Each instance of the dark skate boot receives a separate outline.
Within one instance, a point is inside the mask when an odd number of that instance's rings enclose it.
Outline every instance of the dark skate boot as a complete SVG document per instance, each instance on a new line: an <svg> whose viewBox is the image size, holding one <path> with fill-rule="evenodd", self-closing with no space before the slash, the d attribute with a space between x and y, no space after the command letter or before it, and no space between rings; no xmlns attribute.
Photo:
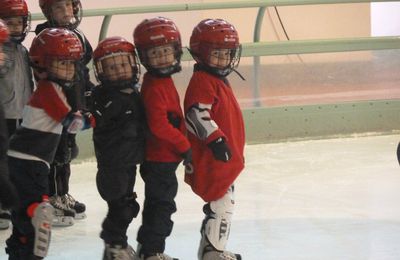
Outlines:
<svg viewBox="0 0 400 260"><path fill-rule="evenodd" d="M53 226L59 227L63 227L72 226L74 223L75 212L65 204L60 196L55 195L55 196L50 197L49 202L50 200L50 204L54 207L54 211Z"/></svg>
<svg viewBox="0 0 400 260"><path fill-rule="evenodd" d="M138 254L136 256L135 260L180 260L177 258L173 258L168 255L164 253L155 253L145 254L141 253L141 244L138 244L138 246L137 250Z"/></svg>
<svg viewBox="0 0 400 260"><path fill-rule="evenodd" d="M75 219L79 220L87 218L86 217L86 213L85 215L86 208L85 204L78 201L73 198L72 195L68 194L64 194L66 195L62 196L62 201L71 209L75 212Z"/></svg>
<svg viewBox="0 0 400 260"><path fill-rule="evenodd" d="M105 247L103 255L103 260L135 260L135 252L131 246L129 245L125 248L124 248L120 245L114 245L106 244Z"/></svg>

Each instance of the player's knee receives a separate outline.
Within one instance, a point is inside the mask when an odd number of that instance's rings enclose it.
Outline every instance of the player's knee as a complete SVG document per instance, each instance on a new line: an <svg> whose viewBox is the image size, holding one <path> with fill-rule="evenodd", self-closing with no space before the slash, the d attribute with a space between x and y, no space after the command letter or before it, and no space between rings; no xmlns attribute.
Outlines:
<svg viewBox="0 0 400 260"><path fill-rule="evenodd" d="M117 201L109 202L115 204L111 206L110 210L115 211L115 212L118 217L118 221L119 221L123 224L128 224L135 218L136 218L140 210L140 206L138 202L136 201L136 197L133 193L131 196L126 196Z"/></svg>
<svg viewBox="0 0 400 260"><path fill-rule="evenodd" d="M209 216L221 216L230 215L233 213L235 201L234 202L233 191L233 187L231 187L224 196L217 200L207 203L203 208L204 213Z"/></svg>

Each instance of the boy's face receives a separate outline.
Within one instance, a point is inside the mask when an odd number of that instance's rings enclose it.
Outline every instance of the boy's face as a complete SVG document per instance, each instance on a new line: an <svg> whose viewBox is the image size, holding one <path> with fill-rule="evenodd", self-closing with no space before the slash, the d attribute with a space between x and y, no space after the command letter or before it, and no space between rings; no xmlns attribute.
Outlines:
<svg viewBox="0 0 400 260"><path fill-rule="evenodd" d="M75 61L69 60L62 60L54 59L51 61L51 65L49 69L48 73L52 75L58 79L69 81L71 81L74 79L75 71Z"/></svg>
<svg viewBox="0 0 400 260"><path fill-rule="evenodd" d="M123 80L127 80L131 79L133 75L133 71L129 55L126 54L124 55L113 56L105 58L101 61L104 74L104 76L107 80L112 81Z"/></svg>
<svg viewBox="0 0 400 260"><path fill-rule="evenodd" d="M54 21L57 25L64 26L69 25L71 21L74 17L73 12L73 5L72 0L58 0L60 1L55 1L51 7L51 16Z"/></svg>
<svg viewBox="0 0 400 260"><path fill-rule="evenodd" d="M24 28L23 17L19 16L15 16L17 17L13 17L5 18L4 20L6 23L10 33L10 36L20 36L23 32Z"/></svg>
<svg viewBox="0 0 400 260"><path fill-rule="evenodd" d="M168 67L172 65L176 62L174 52L175 54L175 51L173 45L168 44L170 45L165 45L152 48L147 50L147 56L149 60L149 65L150 65L155 68L164 68Z"/></svg>
<svg viewBox="0 0 400 260"><path fill-rule="evenodd" d="M212 67L221 68L225 68L230 64L231 60L231 50L229 49L212 49L210 53L208 65Z"/></svg>

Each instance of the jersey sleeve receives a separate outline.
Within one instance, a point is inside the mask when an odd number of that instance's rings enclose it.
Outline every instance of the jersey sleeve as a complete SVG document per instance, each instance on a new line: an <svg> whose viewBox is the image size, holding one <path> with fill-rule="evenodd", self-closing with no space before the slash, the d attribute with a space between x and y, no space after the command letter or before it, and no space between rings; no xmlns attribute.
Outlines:
<svg viewBox="0 0 400 260"><path fill-rule="evenodd" d="M66 98L61 88L52 83L48 81L39 81L37 89L30 101L30 105L34 107L41 108L53 119L58 122L62 122L67 115L71 110L71 108L67 102Z"/></svg>
<svg viewBox="0 0 400 260"><path fill-rule="evenodd" d="M217 124L213 119L213 111L212 113L213 106L218 100L215 90L211 82L202 77L196 78L195 76L190 82L185 98L185 120L188 131L207 144L220 137L225 137L224 133L220 129Z"/></svg>

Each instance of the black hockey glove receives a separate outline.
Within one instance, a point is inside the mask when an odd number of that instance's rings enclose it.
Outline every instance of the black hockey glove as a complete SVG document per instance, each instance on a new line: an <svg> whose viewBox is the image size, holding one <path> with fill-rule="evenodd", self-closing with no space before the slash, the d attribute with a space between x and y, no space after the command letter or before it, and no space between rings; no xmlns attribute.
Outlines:
<svg viewBox="0 0 400 260"><path fill-rule="evenodd" d="M14 186L9 179L7 175L0 173L0 202L2 206L2 208L7 209L16 208L18 204L18 197L17 192Z"/></svg>
<svg viewBox="0 0 400 260"><path fill-rule="evenodd" d="M191 165L192 163L192 150L190 147L186 152L182 153L181 156L183 159L183 165L186 166Z"/></svg>
<svg viewBox="0 0 400 260"><path fill-rule="evenodd" d="M218 138L208 144L208 146L212 151L213 155L215 159L220 161L227 162L231 159L232 155L230 149L223 138L221 137Z"/></svg>

